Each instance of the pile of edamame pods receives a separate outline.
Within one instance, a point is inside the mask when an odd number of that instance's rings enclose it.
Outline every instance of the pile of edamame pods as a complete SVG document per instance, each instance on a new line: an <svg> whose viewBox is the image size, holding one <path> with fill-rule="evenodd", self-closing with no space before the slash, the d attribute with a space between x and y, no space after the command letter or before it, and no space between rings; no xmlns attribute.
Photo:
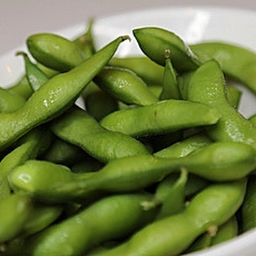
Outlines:
<svg viewBox="0 0 256 256"><path fill-rule="evenodd" d="M244 117L238 110L243 92L232 84L233 79L256 95L256 53L236 45L225 42L212 42L189 45L173 32L159 27L148 27L134 28L132 37L119 35L100 49L96 49L92 19L83 34L72 40L53 33L40 33L29 36L26 41L27 51L19 52L17 58L24 58L24 76L15 84L6 89L0 89L0 255L63 256L97 255L104 256L161 256L186 254L211 247L238 236L256 226L256 116ZM123 40L135 40L141 52L140 56L117 57L116 52Z"/></svg>

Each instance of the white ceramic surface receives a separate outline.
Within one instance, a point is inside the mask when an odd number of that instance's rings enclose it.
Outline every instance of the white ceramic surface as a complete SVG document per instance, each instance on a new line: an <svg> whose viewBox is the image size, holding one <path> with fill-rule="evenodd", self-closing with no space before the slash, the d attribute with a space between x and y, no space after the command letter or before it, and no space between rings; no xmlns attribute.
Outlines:
<svg viewBox="0 0 256 256"><path fill-rule="evenodd" d="M244 46L256 51L256 31L255 27L256 21L256 13L251 11L228 8L209 7L175 7L155 9L150 9L142 11L127 13L122 13L114 16L106 17L96 20L94 31L97 47L99 48L111 40L120 35L128 34L132 38L131 42L124 42L116 53L120 56L132 55L141 53L132 34L132 29L145 26L159 26L171 30L177 34L188 43L194 43L206 40L223 40ZM236 238L231 241L212 248L208 250L192 254L200 256L252 256L256 255L256 230L253 230ZM15 56L15 52L19 50L26 50L25 44L0 57L0 86L8 86L17 81L22 74L24 69L22 58ZM255 96L246 90L244 90L244 94L240 111L246 116L256 113L256 103ZM83 32L85 28L84 22L56 32L69 38L73 38Z"/></svg>

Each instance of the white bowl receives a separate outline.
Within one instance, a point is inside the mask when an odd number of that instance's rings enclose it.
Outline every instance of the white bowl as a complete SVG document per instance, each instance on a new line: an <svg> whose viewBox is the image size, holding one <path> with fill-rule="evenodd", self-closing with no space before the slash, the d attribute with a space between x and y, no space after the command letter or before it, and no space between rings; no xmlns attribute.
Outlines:
<svg viewBox="0 0 256 256"><path fill-rule="evenodd" d="M157 9L151 9L129 13L123 13L113 16L101 18L95 21L94 31L96 40L96 46L99 48L120 35L128 34L132 38L132 42L124 42L117 51L117 55L122 56L141 54L136 42L132 35L132 31L134 28L153 25L168 29L179 35L182 39L188 43L194 43L206 40L222 40L242 45L256 51L256 31L255 27L256 21L256 13L248 10L243 10L231 8L223 8L198 6L194 7L173 7ZM254 256L256 251L256 229L243 234L232 240L203 251L191 254L191 255L210 256ZM17 50L27 50L24 45L0 57L0 86L7 87L17 81L24 71L22 58L14 56ZM246 117L256 113L256 104L255 95L252 95L248 90L243 89L242 103L239 110ZM85 31L85 27L84 23L80 23L56 32L71 39Z"/></svg>

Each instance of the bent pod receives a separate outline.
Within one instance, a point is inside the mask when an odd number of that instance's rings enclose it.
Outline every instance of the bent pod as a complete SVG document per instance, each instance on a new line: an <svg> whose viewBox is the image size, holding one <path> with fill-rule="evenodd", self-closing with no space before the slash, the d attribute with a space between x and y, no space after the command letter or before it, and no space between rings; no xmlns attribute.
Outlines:
<svg viewBox="0 0 256 256"><path fill-rule="evenodd" d="M109 256L116 256L123 255L130 256L134 255L138 256L153 255L165 256L166 255L178 255L188 248L197 237L205 232L210 228L220 226L233 216L241 205L243 200L246 188L246 179L235 182L215 184L211 185L195 196L190 203L184 212L163 219L152 223L143 228L134 234L131 238L112 249L106 249L101 252L96 250L91 252L89 255Z"/></svg>
<svg viewBox="0 0 256 256"><path fill-rule="evenodd" d="M140 203L151 199L153 195L136 193L134 194L113 195L102 199L81 210L72 216L53 225L25 241L17 251L31 255L57 255L61 256L68 255L81 255L94 246L98 245L103 242L128 237L131 233L152 221L156 214L158 209L144 210Z"/></svg>
<svg viewBox="0 0 256 256"><path fill-rule="evenodd" d="M219 112L221 116L218 122L215 126L207 127L206 133L212 140L217 141L238 141L246 143L250 145L256 150L256 129L253 124L229 104L226 97L225 90L225 79L222 71L218 62L214 60L209 60L197 69L190 79L190 81L187 85L187 99L192 101L197 102L203 103L216 108Z"/></svg>
<svg viewBox="0 0 256 256"><path fill-rule="evenodd" d="M32 95L22 108L15 112L5 114L1 112L0 116L1 121L0 126L0 150L3 150L20 137L35 127L50 120L65 111L77 98L81 92L94 77L107 63L116 51L120 43L128 37L118 37L99 51L89 59L85 61L81 64L68 72L57 75L52 78L35 92Z"/></svg>
<svg viewBox="0 0 256 256"><path fill-rule="evenodd" d="M74 174L67 167L48 162L35 160L31 160L16 168L9 177L9 181L14 191L27 193L33 198L47 202L60 202L93 200L109 193L115 193L136 191L145 188L162 179L171 173L185 168L190 173L195 174L208 180L221 182L224 181L236 180L246 176L256 168L256 158L254 149L246 144L238 142L218 142L202 148L183 158L160 158L150 155L139 155L128 157L119 158L111 161L99 170L97 172L80 174Z"/></svg>

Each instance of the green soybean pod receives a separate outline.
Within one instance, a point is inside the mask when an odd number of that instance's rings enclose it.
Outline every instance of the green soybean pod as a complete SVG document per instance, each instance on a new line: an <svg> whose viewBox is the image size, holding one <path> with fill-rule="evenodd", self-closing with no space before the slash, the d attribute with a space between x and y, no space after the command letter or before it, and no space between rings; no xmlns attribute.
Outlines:
<svg viewBox="0 0 256 256"><path fill-rule="evenodd" d="M157 102L158 100L156 96L151 92L144 81L135 73L129 69L116 67L107 66L100 71L94 79L95 83L102 89L117 99L127 104L133 104L141 106L149 105Z"/></svg>
<svg viewBox="0 0 256 256"><path fill-rule="evenodd" d="M163 158L155 157L150 154L138 155L127 157L117 158L109 162L99 170L95 172L85 173L72 173L70 169L64 166L45 161L34 160L30 160L14 169L9 178L10 185L15 192L20 192L28 194L35 199L45 202L53 202L57 203L70 202L86 202L109 194L118 193L132 192L144 189L156 183L172 173L184 168L189 172L207 180L220 182L237 180L247 176L256 168L256 161L255 152L251 146L240 142L217 142L202 148L184 158ZM27 177L26 181L23 177Z"/></svg>
<svg viewBox="0 0 256 256"><path fill-rule="evenodd" d="M203 134L198 134L191 136L183 140L181 140L165 148L154 153L154 156L158 157L171 158L176 158L185 157L200 148L210 145L212 142L208 137ZM189 173L188 178L185 189L185 193L186 197L193 195L198 192L209 184L209 181L206 180L196 175Z"/></svg>
<svg viewBox="0 0 256 256"><path fill-rule="evenodd" d="M93 82L90 82L86 89L82 93L82 98L85 104L86 110L98 119L100 119L107 114L115 110L117 110L118 106L117 101L112 97L98 88ZM26 70L26 76L33 90L35 91L40 88L43 84L47 82L50 78L46 73L30 60L27 54L22 53L24 57Z"/></svg>
<svg viewBox="0 0 256 256"><path fill-rule="evenodd" d="M154 83L156 84L148 84L148 87L157 98L159 99L162 91L162 83L158 84Z"/></svg>
<svg viewBox="0 0 256 256"><path fill-rule="evenodd" d="M232 44L234 43L213 41L211 42L206 42L195 44L190 46L193 51L198 57L202 62L206 62L211 59L217 60L220 64L221 68L226 74L240 82L249 89L256 94L255 72L256 68L256 56L255 52L240 45Z"/></svg>
<svg viewBox="0 0 256 256"><path fill-rule="evenodd" d="M182 72L196 69L201 63L199 59L191 50L187 44L176 34L168 30L158 27L144 27L138 28L133 30L133 33L137 41L139 46L144 53L148 57L160 65L165 66L165 54L166 48L170 50L172 54L171 59L174 67L178 72Z"/></svg>
<svg viewBox="0 0 256 256"><path fill-rule="evenodd" d="M1 120L0 129L0 151L6 148L19 138L37 126L50 120L58 115L59 115L69 108L79 96L81 92L100 70L106 65L108 61L114 54L120 43L128 38L125 36L120 36L104 47L91 57L80 65L66 73L62 73L53 77L39 89L33 93L29 100L24 105L24 106L17 111L10 113L1 113L0 116ZM87 73L83 71L87 69Z"/></svg>
<svg viewBox="0 0 256 256"><path fill-rule="evenodd" d="M249 144L256 149L256 130L252 123L249 121L241 114L228 103L225 92L225 86L226 86L223 73L220 68L219 64L214 60L210 60L197 69L188 84L187 99L192 101L199 102L203 103L216 108L221 115L220 119L216 125L207 128L207 134L212 140L217 141L238 141Z"/></svg>
<svg viewBox="0 0 256 256"><path fill-rule="evenodd" d="M57 119L52 122L51 127L51 131L53 131L55 135L68 142L77 146L82 149L90 155L100 161L104 163L108 162L113 159L123 157L135 155L140 154L149 154L148 149L139 141L127 135L121 133L108 130L104 128L92 117L84 110L77 107L73 107L72 109Z"/></svg>
<svg viewBox="0 0 256 256"><path fill-rule="evenodd" d="M63 72L67 71L76 66L84 61L84 57L83 53L75 43L59 35L51 33L40 33L38 34L34 34L29 36L26 41L27 46L32 56L40 63L49 68ZM72 58L69 57L72 56Z"/></svg>
<svg viewBox="0 0 256 256"><path fill-rule="evenodd" d="M133 255L139 256L152 255L164 256L169 254L174 255L178 255L188 248L196 238L212 227L217 227L221 225L234 215L241 205L244 198L246 187L246 178L235 182L214 184L208 187L195 196L183 213L177 214L152 223L141 229L133 235L130 239L111 249L107 250L99 251L97 255L104 256L111 256L124 255L128 256ZM88 255L94 255L93 251Z"/></svg>
<svg viewBox="0 0 256 256"><path fill-rule="evenodd" d="M101 125L107 129L123 133L132 136L143 136L153 134L161 134L176 131L181 129L214 124L219 120L219 114L215 108L200 103L182 100L177 100L171 99L169 100L160 101L154 104L130 109L124 109L111 113L101 120Z"/></svg>
<svg viewBox="0 0 256 256"><path fill-rule="evenodd" d="M81 210L76 214L53 225L36 235L29 238L21 248L19 248L19 252L30 255L58 255L62 256L67 255L81 255L88 252L87 251L91 248L103 242L110 241L114 239L123 239L129 236L133 231L142 227L153 220L157 212L156 209L145 211L141 205L142 202L149 199L153 196L149 194L140 194L136 193L134 194L113 195L102 199Z"/></svg>

